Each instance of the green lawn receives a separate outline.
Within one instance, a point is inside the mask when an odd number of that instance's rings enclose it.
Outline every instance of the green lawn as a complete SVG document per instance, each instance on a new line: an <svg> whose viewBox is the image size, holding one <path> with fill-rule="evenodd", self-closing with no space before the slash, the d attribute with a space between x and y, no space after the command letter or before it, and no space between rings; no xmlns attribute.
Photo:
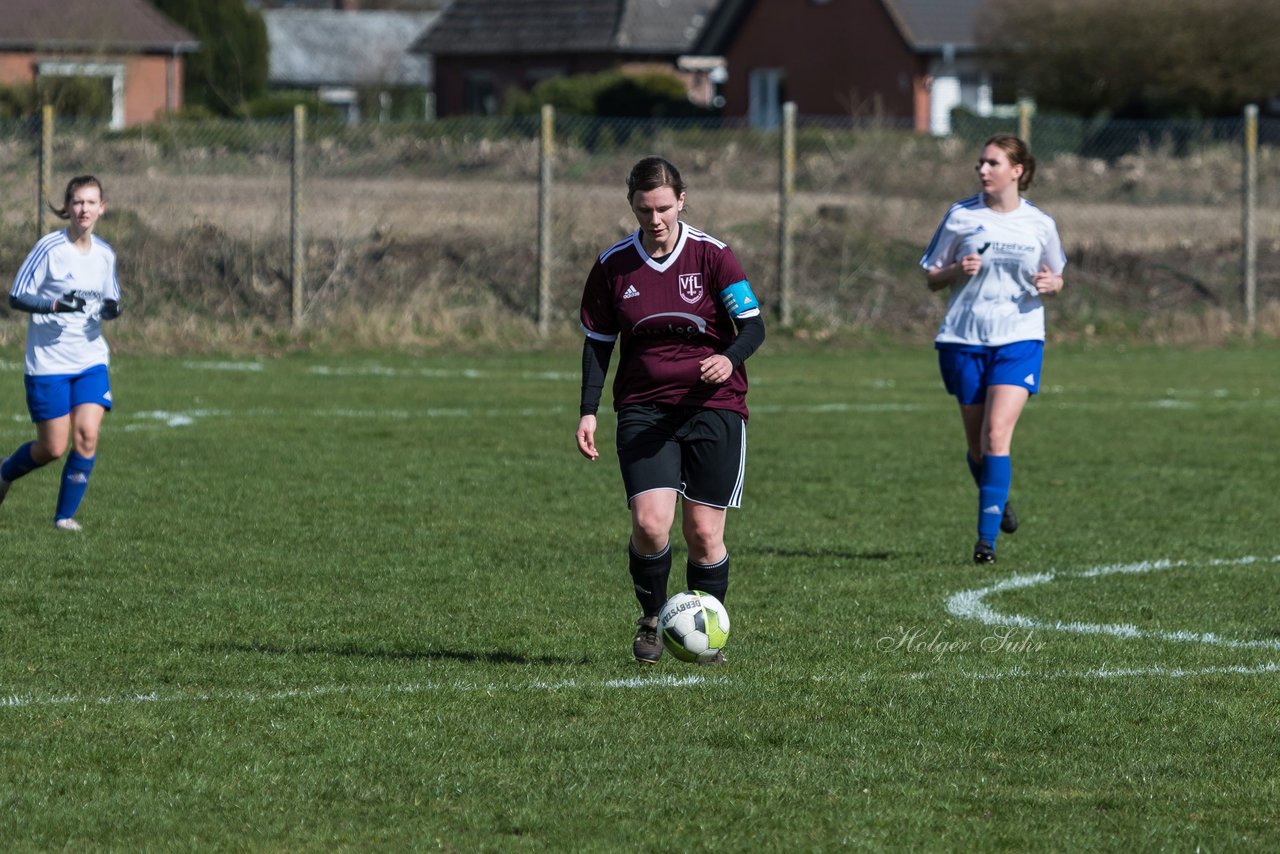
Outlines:
<svg viewBox="0 0 1280 854"><path fill-rule="evenodd" d="M643 672L628 656L635 607L624 565L628 523L606 414L602 461L590 465L575 453L578 354L296 356L259 362L129 356L112 366L117 410L108 417L78 536L51 529L57 471L43 470L16 484L0 511L0 847L22 849L824 850L838 847L997 850L1268 850L1280 836L1275 748L1280 739L1280 500L1280 374L1276 347L1215 350L1049 348L1043 393L1030 404L1014 442L1014 495L1023 529L1002 540L994 569L970 564L976 501L954 404L941 389L929 347L842 352L766 346L752 361L750 448L745 506L730 515L732 636L725 668L697 668L668 658ZM0 372L0 454L31 438L13 353ZM679 541L671 593L683 582Z"/></svg>

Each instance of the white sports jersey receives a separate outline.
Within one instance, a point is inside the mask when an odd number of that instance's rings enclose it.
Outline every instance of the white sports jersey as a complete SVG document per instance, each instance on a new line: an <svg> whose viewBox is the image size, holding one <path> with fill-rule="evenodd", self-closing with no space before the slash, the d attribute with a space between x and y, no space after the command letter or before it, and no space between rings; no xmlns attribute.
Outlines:
<svg viewBox="0 0 1280 854"><path fill-rule="evenodd" d="M973 253L981 255L982 267L972 278L961 275L952 285L947 310L936 339L940 343L997 346L1019 341L1045 340L1044 306L1034 286L1034 275L1045 266L1059 276L1067 263L1054 220L1030 202L1022 199L1018 208L1005 214L988 208L981 193L955 203L943 219L919 264L927 270L948 266Z"/></svg>
<svg viewBox="0 0 1280 854"><path fill-rule="evenodd" d="M86 303L83 312L31 314L28 325L24 373L31 376L77 374L91 367L109 364L109 348L102 334L100 313L103 299L121 299L116 272L116 255L108 243L93 235L90 251L84 254L71 243L64 229L44 236L30 252L14 280L11 295L54 300L68 292L75 291Z"/></svg>

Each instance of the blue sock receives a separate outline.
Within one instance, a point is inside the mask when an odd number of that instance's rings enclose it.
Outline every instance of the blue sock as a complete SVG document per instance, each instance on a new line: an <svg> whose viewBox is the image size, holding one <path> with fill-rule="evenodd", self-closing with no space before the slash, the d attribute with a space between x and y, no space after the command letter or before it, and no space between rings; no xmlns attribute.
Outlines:
<svg viewBox="0 0 1280 854"><path fill-rule="evenodd" d="M1011 486L1011 457L986 455L982 462L982 469L979 481L979 502L978 537L994 546L1000 530L1000 524Z"/></svg>
<svg viewBox="0 0 1280 854"><path fill-rule="evenodd" d="M64 467L58 497L55 515L55 520L73 518L82 500L88 485L89 477L94 466L95 457L85 458L72 450Z"/></svg>
<svg viewBox="0 0 1280 854"><path fill-rule="evenodd" d="M45 464L35 462L31 454L31 448L34 442L28 442L13 452L0 468L0 478L11 483Z"/></svg>

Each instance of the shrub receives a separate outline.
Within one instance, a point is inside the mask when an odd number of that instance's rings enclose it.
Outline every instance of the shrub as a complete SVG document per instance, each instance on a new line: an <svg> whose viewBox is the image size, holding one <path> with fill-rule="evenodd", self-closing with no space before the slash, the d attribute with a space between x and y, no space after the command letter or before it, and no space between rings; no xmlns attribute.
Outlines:
<svg viewBox="0 0 1280 854"><path fill-rule="evenodd" d="M595 115L596 103L599 93L620 79L622 75L614 70L600 73L575 75L547 79L535 84L529 92L513 89L508 91L503 112L508 115L536 115L543 104L549 104L559 112L568 115Z"/></svg>
<svg viewBox="0 0 1280 854"><path fill-rule="evenodd" d="M695 106L689 100L684 83L676 75L660 72L649 72L636 75L621 75L597 93L595 104L595 113L601 116L647 118L711 115L710 111Z"/></svg>
<svg viewBox="0 0 1280 854"><path fill-rule="evenodd" d="M272 92L245 102L241 106L241 110L246 118L256 119L275 118L284 118L292 116L295 106L302 105L307 109L309 115L320 118L335 118L341 115L337 109L320 101L316 92L291 90Z"/></svg>
<svg viewBox="0 0 1280 854"><path fill-rule="evenodd" d="M690 104L684 82L674 74L658 71L627 73L618 70L553 78L539 82L528 92L513 89L507 92L503 112L508 115L535 115L543 104L550 104L561 114L573 116L600 116L620 118L654 118L710 116L713 112Z"/></svg>
<svg viewBox="0 0 1280 854"><path fill-rule="evenodd" d="M112 114L112 96L109 82L104 78L68 77L40 77L38 84L40 101L52 105L57 116L81 119L109 120Z"/></svg>
<svg viewBox="0 0 1280 854"><path fill-rule="evenodd" d="M15 119L28 117L35 113L37 100L34 87L27 85L17 85L15 86L0 86L0 119Z"/></svg>

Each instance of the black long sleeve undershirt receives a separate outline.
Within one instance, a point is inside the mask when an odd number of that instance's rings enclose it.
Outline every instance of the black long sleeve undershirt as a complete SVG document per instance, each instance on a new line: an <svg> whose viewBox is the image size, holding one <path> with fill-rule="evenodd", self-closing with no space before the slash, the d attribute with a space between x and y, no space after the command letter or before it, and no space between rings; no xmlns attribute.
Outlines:
<svg viewBox="0 0 1280 854"><path fill-rule="evenodd" d="M9 295L9 306L16 310L34 314L44 314L53 313L55 300L48 298L42 298L31 294Z"/></svg>
<svg viewBox="0 0 1280 854"><path fill-rule="evenodd" d="M597 414L608 367L614 347L614 341L602 341L589 337L585 337L582 356L582 380L580 410L580 416Z"/></svg>
<svg viewBox="0 0 1280 854"><path fill-rule="evenodd" d="M735 370L758 349L765 339L765 323L762 315L757 315L749 318L736 320L738 331L734 340L723 353L731 362Z"/></svg>

